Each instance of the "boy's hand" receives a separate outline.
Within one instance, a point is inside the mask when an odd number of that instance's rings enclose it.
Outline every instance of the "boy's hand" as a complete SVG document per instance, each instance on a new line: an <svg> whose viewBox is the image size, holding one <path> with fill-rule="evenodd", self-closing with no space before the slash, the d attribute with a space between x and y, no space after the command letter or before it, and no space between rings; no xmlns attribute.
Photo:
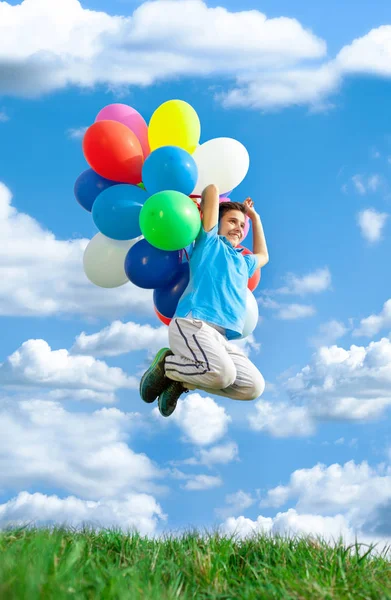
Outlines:
<svg viewBox="0 0 391 600"><path fill-rule="evenodd" d="M243 203L246 209L246 214L251 220L258 216L258 215L255 209L254 208L254 203L251 198L247 198Z"/></svg>

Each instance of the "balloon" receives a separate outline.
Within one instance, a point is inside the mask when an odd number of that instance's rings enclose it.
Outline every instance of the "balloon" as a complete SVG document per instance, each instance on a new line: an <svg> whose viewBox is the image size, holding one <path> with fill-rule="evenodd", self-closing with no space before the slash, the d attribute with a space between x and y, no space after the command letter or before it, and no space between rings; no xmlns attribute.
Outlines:
<svg viewBox="0 0 391 600"><path fill-rule="evenodd" d="M247 286L250 291L254 291L258 285L260 281L261 277L261 271L259 267L254 273L248 280L248 286ZM238 248L243 248L242 253L244 255L253 253L250 250L239 245Z"/></svg>
<svg viewBox="0 0 391 600"><path fill-rule="evenodd" d="M168 318L164 316L157 310L155 306L154 305L154 310L160 321L164 324L168 326L170 324L171 320L171 318Z"/></svg>
<svg viewBox="0 0 391 600"><path fill-rule="evenodd" d="M88 169L81 173L74 184L74 194L76 199L83 208L90 212L91 212L93 203L98 195L107 188L117 184L117 182L106 179L101 176L91 169Z"/></svg>
<svg viewBox="0 0 391 600"><path fill-rule="evenodd" d="M187 246L193 242L198 235L201 225L200 215L198 209L190 198L179 192L173 191L164 191L153 195L146 201L141 210L140 217L140 226L142 234L149 243L162 250L179 250Z"/></svg>
<svg viewBox="0 0 391 600"><path fill-rule="evenodd" d="M199 146L194 152L193 157L197 164L198 168L198 180L192 194L201 194L207 185L214 184L218 187L222 195L235 188L242 182L248 172L249 164L249 155L245 147L238 141L234 139L221 137L210 140Z"/></svg>
<svg viewBox="0 0 391 600"><path fill-rule="evenodd" d="M246 307L246 316L242 334L239 339L243 339L251 334L254 330L258 322L259 317L259 313L258 304L252 292L247 288Z"/></svg>
<svg viewBox="0 0 391 600"><path fill-rule="evenodd" d="M179 268L177 277L167 286L153 290L153 301L156 308L161 314L170 319L174 316L179 300L186 288L189 281L189 267L188 263L182 263Z"/></svg>
<svg viewBox="0 0 391 600"><path fill-rule="evenodd" d="M252 276L252 277L248 279L248 286L247 286L250 291L254 291L257 287L259 284L261 277L261 273L260 269L257 269Z"/></svg>
<svg viewBox="0 0 391 600"><path fill-rule="evenodd" d="M146 188L151 195L166 190L174 190L187 195L193 190L198 178L198 172L196 164L192 156L187 152L181 148L174 146L163 146L153 151L146 160L143 166L142 173L142 179Z"/></svg>
<svg viewBox="0 0 391 600"><path fill-rule="evenodd" d="M88 128L83 139L83 151L86 159L91 168L103 177L118 182L136 184L141 181L141 173L143 161L144 160L141 145L135 134L127 127L121 123L115 121L103 120L95 123Z"/></svg>
<svg viewBox="0 0 391 600"><path fill-rule="evenodd" d="M144 157L145 158L149 155L150 151L148 140L148 126L141 114L133 108L124 104L116 103L105 106L98 114L94 122L97 122L103 120L110 120L120 122L130 129L137 137L141 145Z"/></svg>
<svg viewBox="0 0 391 600"><path fill-rule="evenodd" d="M200 138L201 127L199 118L193 107L188 103L181 100L169 100L158 107L153 114L149 123L148 136L151 151L163 146L171 145L180 147L192 154L196 148Z"/></svg>
<svg viewBox="0 0 391 600"><path fill-rule="evenodd" d="M101 233L97 233L89 242L84 252L83 259L83 263L84 271L88 279L97 286L105 288L113 288L121 286L128 282L124 267L124 263L125 257L129 250L140 238L123 241L112 240L108 238Z"/></svg>
<svg viewBox="0 0 391 600"><path fill-rule="evenodd" d="M120 240L125 240L137 237L141 235L139 221L139 217L143 202L148 198L147 192L136 186L125 184L119 184L103 191L96 199L92 208L92 214L93 220L100 232L110 238Z"/></svg>
<svg viewBox="0 0 391 600"><path fill-rule="evenodd" d="M125 271L127 276L131 282L139 287L149 289L153 289L166 286L178 275L181 262L181 251L175 251L173 252L160 250L151 245L144 239L142 239L130 249L125 259Z"/></svg>

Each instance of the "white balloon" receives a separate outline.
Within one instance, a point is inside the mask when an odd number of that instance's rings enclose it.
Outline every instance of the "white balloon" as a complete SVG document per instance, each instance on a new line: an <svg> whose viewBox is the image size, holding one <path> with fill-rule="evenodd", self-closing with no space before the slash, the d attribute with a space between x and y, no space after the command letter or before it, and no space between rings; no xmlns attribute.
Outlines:
<svg viewBox="0 0 391 600"><path fill-rule="evenodd" d="M249 155L244 145L232 138L215 138L204 143L197 147L192 155L198 167L198 178L196 186L192 193L200 196L207 185L214 184L220 189L220 195L237 187L244 180L249 168Z"/></svg>
<svg viewBox="0 0 391 600"><path fill-rule="evenodd" d="M129 240L121 241L112 239L105 236L99 232L89 242L84 252L83 259L83 263L84 271L88 279L97 286L105 288L113 288L121 286L129 282L124 269L124 263L127 253L132 246L143 237L142 236Z"/></svg>
<svg viewBox="0 0 391 600"><path fill-rule="evenodd" d="M259 317L259 313L258 304L253 293L247 287L246 308L246 317L241 338L239 339L243 339L250 335L254 330L258 322Z"/></svg>

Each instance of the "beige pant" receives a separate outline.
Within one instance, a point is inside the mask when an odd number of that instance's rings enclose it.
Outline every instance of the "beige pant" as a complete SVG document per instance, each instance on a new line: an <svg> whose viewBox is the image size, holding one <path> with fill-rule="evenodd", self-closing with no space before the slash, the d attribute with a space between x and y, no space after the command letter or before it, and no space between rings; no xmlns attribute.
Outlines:
<svg viewBox="0 0 391 600"><path fill-rule="evenodd" d="M263 376L239 348L230 342L213 327L201 320L190 318L173 318L169 326L169 345L174 354L165 358L165 372L167 377L175 381L180 381L189 389L200 389L211 394L219 395L238 400L253 400L259 397L264 391L265 383Z"/></svg>

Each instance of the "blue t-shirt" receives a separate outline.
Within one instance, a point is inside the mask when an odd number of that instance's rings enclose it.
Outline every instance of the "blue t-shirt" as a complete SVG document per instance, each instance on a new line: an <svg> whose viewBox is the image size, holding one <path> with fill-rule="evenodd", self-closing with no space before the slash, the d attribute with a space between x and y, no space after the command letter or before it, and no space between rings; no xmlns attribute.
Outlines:
<svg viewBox="0 0 391 600"><path fill-rule="evenodd" d="M211 231L205 232L202 225L189 261L190 273L189 283L180 299L174 316L184 318L191 312L193 318L200 319L224 328L228 339L239 338L242 334L246 313L246 301L248 278L253 275L257 267L257 259L253 254L242 255L243 249L237 249L223 236L218 235L218 224Z"/></svg>

